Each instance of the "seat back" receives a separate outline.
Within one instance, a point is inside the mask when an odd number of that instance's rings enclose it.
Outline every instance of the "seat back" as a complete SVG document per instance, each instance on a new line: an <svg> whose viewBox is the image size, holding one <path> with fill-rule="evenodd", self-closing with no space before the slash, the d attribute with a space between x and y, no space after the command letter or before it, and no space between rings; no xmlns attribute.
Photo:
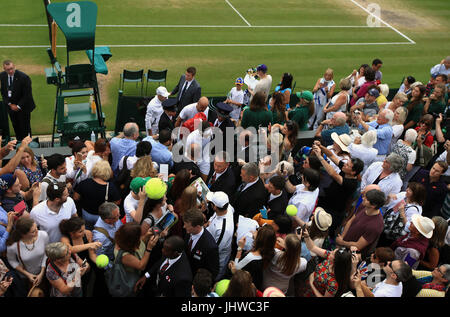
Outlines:
<svg viewBox="0 0 450 317"><path fill-rule="evenodd" d="M165 70L160 71L156 71L149 69L147 75L147 81L165 81L166 79L167 73L167 69Z"/></svg>
<svg viewBox="0 0 450 317"><path fill-rule="evenodd" d="M132 71L123 69L123 79L124 81L131 80L135 81L138 80L142 80L143 74L143 69L136 71Z"/></svg>

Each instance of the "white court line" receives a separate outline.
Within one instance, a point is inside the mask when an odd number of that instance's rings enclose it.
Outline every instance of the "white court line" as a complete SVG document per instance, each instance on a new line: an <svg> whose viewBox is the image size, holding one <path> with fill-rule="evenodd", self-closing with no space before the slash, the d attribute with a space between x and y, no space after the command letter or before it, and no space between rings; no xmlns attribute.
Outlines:
<svg viewBox="0 0 450 317"><path fill-rule="evenodd" d="M416 44L414 41L395 28L383 20L379 17L375 15L362 6L360 4L353 0L349 0L353 3L359 7L370 15L374 17L400 35L406 39L412 44Z"/></svg>
<svg viewBox="0 0 450 317"><path fill-rule="evenodd" d="M108 28L373 28L372 26L362 25L313 25L274 25L270 26L244 25L98 25L95 27ZM48 27L48 25L44 24L0 24L0 27ZM390 28L387 26L381 26L381 28Z"/></svg>
<svg viewBox="0 0 450 317"><path fill-rule="evenodd" d="M233 5L227 0L225 0L230 7L239 15L248 26L252 26L251 25L240 13L237 9L235 9Z"/></svg>
<svg viewBox="0 0 450 317"><path fill-rule="evenodd" d="M128 48L151 47L257 47L288 46L346 46L369 45L410 45L416 43L406 42L381 42L375 43L372 42L368 43L266 43L258 44L260 43L244 44L129 44L131 45L124 44L112 45L106 44L100 45L96 45L96 47L105 46L117 48ZM0 49L32 48L48 48L50 45L24 45L10 46L0 46ZM57 45L58 48L65 48L65 45Z"/></svg>

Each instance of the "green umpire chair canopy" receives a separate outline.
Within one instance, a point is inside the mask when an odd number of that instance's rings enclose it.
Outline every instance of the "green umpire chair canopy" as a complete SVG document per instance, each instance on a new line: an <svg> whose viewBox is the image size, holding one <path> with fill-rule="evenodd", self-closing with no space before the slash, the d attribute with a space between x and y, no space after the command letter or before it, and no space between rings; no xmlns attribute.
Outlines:
<svg viewBox="0 0 450 317"><path fill-rule="evenodd" d="M80 1L76 2L52 3L47 6L48 11L64 34L66 38L68 52L72 51L76 51L94 49L95 43L95 36L97 12L97 6L95 3L88 1Z"/></svg>

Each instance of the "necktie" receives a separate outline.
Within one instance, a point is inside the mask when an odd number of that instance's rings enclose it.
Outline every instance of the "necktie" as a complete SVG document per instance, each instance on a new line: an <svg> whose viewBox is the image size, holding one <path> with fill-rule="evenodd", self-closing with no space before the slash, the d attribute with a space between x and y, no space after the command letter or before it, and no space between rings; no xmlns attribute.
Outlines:
<svg viewBox="0 0 450 317"><path fill-rule="evenodd" d="M164 273L167 268L168 268L169 264L169 260L167 259L166 263L161 267L160 272L161 274Z"/></svg>
<svg viewBox="0 0 450 317"><path fill-rule="evenodd" d="M238 192L241 192L244 188L246 184L246 183L243 182L239 187L238 190Z"/></svg>
<svg viewBox="0 0 450 317"><path fill-rule="evenodd" d="M193 241L192 237L191 236L188 246L188 252L191 253L191 252Z"/></svg>
<svg viewBox="0 0 450 317"><path fill-rule="evenodd" d="M180 101L185 92L187 88L188 84L188 83L186 80L182 91L180 95L179 94L179 99Z"/></svg>
<svg viewBox="0 0 450 317"><path fill-rule="evenodd" d="M11 87L13 82L13 77L12 76L8 76L8 87Z"/></svg>
<svg viewBox="0 0 450 317"><path fill-rule="evenodd" d="M213 183L214 185L214 183L216 179L216 173L214 173L212 177L210 182L212 186Z"/></svg>

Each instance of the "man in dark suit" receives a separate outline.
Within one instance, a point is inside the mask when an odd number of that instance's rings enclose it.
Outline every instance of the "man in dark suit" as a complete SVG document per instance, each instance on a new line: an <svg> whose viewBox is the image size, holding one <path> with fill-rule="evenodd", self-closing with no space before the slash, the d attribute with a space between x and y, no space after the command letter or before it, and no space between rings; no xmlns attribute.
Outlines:
<svg viewBox="0 0 450 317"><path fill-rule="evenodd" d="M166 99L166 100L162 102L163 112L160 117L158 125L158 131L161 131L165 129L169 129L171 131L175 128L176 112L176 108L177 100L172 98L170 99Z"/></svg>
<svg viewBox="0 0 450 317"><path fill-rule="evenodd" d="M213 123L213 126L219 129L221 133L218 131L214 131L214 137L217 141L222 140L222 150L231 153L232 147L234 147L234 130L235 126L233 122L232 122L230 118L230 114L233 108L229 105L225 103L221 102L216 105L217 109L216 110L216 118ZM229 135L230 139L227 147L227 128L233 133ZM212 141L214 145L214 140L212 140ZM218 152L218 149L215 150Z"/></svg>
<svg viewBox="0 0 450 317"><path fill-rule="evenodd" d="M246 163L241 170L241 176L242 182L234 195L232 205L235 209L235 223L237 223L238 216L242 215L245 217L251 218L259 212L266 202L268 193L262 181L259 177L259 167L254 163Z"/></svg>
<svg viewBox="0 0 450 317"><path fill-rule="evenodd" d="M32 86L30 77L21 71L15 69L15 66L13 62L9 60L5 60L3 63L4 72L0 73L1 92L3 103L7 107L17 140L20 141L29 134L31 135L31 127L30 123L31 113L36 106L32 94Z"/></svg>
<svg viewBox="0 0 450 317"><path fill-rule="evenodd" d="M196 71L196 67L188 67L184 75L181 76L179 81L176 87L172 91L170 95L175 96L178 92L177 102L178 100L178 113L187 105L197 102L201 96L201 88L199 84L195 79Z"/></svg>
<svg viewBox="0 0 450 317"><path fill-rule="evenodd" d="M141 288L149 277L152 281L151 287L153 290L153 296L174 297L191 297L192 281L193 277L187 256L184 252L184 240L178 236L171 236L164 241L162 252L162 258L153 265L149 272L148 272L140 279L136 285L136 288Z"/></svg>
<svg viewBox="0 0 450 317"><path fill-rule="evenodd" d="M203 228L204 222L204 217L202 213L199 209L194 208L185 212L183 217L184 227L188 235L186 240L185 249L187 255L190 263L193 275L195 275L198 269L203 268L208 270L212 274L214 281L219 271L219 258L218 247L213 237L209 232Z"/></svg>
<svg viewBox="0 0 450 317"><path fill-rule="evenodd" d="M209 188L212 192L222 191L226 193L230 198L234 194L236 181L228 159L228 155L225 151L221 151L215 155L213 166L210 170L206 183Z"/></svg>
<svg viewBox="0 0 450 317"><path fill-rule="evenodd" d="M284 189L285 185L285 181L284 177L276 175L269 179L269 183L265 185L268 192L267 201L266 206L269 211L268 214L268 218L272 220L278 215L284 215L288 204L289 199L287 193Z"/></svg>

